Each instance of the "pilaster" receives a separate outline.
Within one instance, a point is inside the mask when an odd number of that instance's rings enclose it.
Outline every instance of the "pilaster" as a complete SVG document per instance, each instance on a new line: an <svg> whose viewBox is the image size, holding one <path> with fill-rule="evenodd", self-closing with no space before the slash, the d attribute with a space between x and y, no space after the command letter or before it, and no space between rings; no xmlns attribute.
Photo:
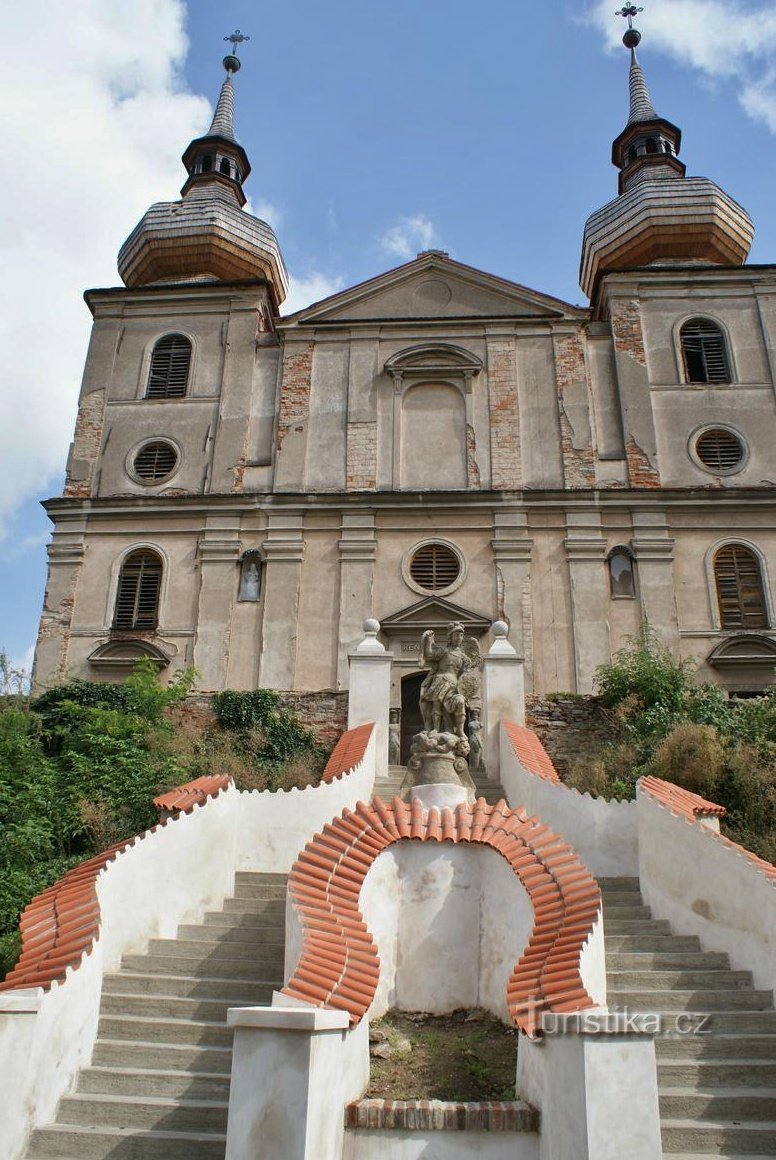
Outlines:
<svg viewBox="0 0 776 1160"><path fill-rule="evenodd" d="M200 574L200 586L194 646L194 664L198 672L198 684L204 690L219 690L225 687L229 652L231 615L237 580L236 564L239 558L240 540L239 518L232 515L210 515L207 519L198 547Z"/></svg>
<svg viewBox="0 0 776 1160"><path fill-rule="evenodd" d="M269 513L267 537L263 545L265 560L265 590L259 680L259 687L287 690L294 688L297 648L299 603L304 545L303 531L304 517L300 510Z"/></svg>
<svg viewBox="0 0 776 1160"><path fill-rule="evenodd" d="M604 565L606 541L602 533L600 512L588 510L567 512L567 534L564 543L567 555L572 609L572 624L576 686L576 693L588 693L592 691L596 669L610 660L606 575Z"/></svg>
<svg viewBox="0 0 776 1160"><path fill-rule="evenodd" d="M337 684L338 688L348 687L349 668L348 655L362 639L362 624L369 615L372 607L374 573L374 565L376 554L376 532L374 511L343 511L341 526L341 537L338 543L340 568L339 618Z"/></svg>
<svg viewBox="0 0 776 1160"><path fill-rule="evenodd" d="M675 650L680 642L673 567L675 541L670 534L665 511L633 511L633 532L632 547L637 562L639 591L643 616L658 635L664 644Z"/></svg>

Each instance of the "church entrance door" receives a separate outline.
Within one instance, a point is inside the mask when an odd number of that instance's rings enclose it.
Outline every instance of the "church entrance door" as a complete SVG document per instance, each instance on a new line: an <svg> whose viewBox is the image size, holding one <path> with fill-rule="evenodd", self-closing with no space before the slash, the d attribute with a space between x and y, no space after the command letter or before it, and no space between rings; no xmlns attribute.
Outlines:
<svg viewBox="0 0 776 1160"><path fill-rule="evenodd" d="M419 706L421 686L427 672L419 672L403 677L401 681L401 764L406 766L409 758L411 738L423 730L423 722Z"/></svg>

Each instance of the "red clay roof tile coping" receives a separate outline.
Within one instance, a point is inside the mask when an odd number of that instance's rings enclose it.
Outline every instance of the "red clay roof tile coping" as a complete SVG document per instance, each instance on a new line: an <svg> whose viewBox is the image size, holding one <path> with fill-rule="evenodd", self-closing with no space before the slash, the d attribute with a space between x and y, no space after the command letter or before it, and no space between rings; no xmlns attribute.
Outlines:
<svg viewBox="0 0 776 1160"><path fill-rule="evenodd" d="M527 946L507 983L507 1005L514 1024L528 1034L536 1034L543 1011L574 1012L594 1005L580 977L580 957L600 912L600 893L597 883L562 838L522 809L512 811L503 800L491 806L483 800L451 810L423 810L419 802L403 803L397 796L390 805L375 797L372 807L359 802L354 811L346 809L308 843L291 869L287 887L303 928L302 952L296 969L282 993L315 1006L329 1006L349 1012L351 1025L358 1024L373 1002L381 968L377 948L359 909L360 890L370 867L384 849L402 839L484 844L493 848L506 859L530 896L535 912L534 926Z"/></svg>
<svg viewBox="0 0 776 1160"><path fill-rule="evenodd" d="M329 783L351 772L362 762L375 724L371 723L358 726L343 733L330 756L322 776L322 782Z"/></svg>
<svg viewBox="0 0 776 1160"><path fill-rule="evenodd" d="M514 752L520 763L528 772L551 783L561 785L563 784L553 763L536 734L530 729L513 722L503 722L504 728L511 742Z"/></svg>
<svg viewBox="0 0 776 1160"><path fill-rule="evenodd" d="M0 985L0 992L25 987L49 989L54 982L62 982L69 968L77 968L85 954L90 954L99 932L100 912L96 886L98 876L107 864L145 835L138 835L117 844L75 867L30 902L21 916L22 951L19 960ZM228 778L199 778L155 799L156 804L171 798L184 804L176 806L166 805L159 808L176 813L144 833L149 834L174 821L176 817L215 796L230 783ZM204 792L199 782L224 782Z"/></svg>
<svg viewBox="0 0 776 1160"><path fill-rule="evenodd" d="M231 784L229 776L225 775L204 775L154 798L153 803L160 812L170 813L189 812L195 805L202 804L210 797L216 795Z"/></svg>
<svg viewBox="0 0 776 1160"><path fill-rule="evenodd" d="M638 782L639 791L647 794L673 814L693 823L702 817L724 817L727 812L725 808L671 783L654 777L641 777ZM707 832L711 838L742 856L776 885L776 867L746 848L714 830L708 829Z"/></svg>

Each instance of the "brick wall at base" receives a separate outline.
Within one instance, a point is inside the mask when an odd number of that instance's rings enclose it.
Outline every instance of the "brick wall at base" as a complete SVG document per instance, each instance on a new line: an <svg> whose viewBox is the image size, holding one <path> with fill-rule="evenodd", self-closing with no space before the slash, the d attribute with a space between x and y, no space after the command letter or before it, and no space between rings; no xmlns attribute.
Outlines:
<svg viewBox="0 0 776 1160"><path fill-rule="evenodd" d="M324 690L312 692L283 691L279 693L281 706L296 715L304 726L313 730L319 742L328 750L332 749L347 726L348 691ZM216 720L212 707L212 694L202 693L187 698L183 710L188 720L201 730L214 727Z"/></svg>
<svg viewBox="0 0 776 1160"><path fill-rule="evenodd" d="M614 740L614 731L610 715L604 707L601 698L595 697L560 696L556 699L549 699L528 695L526 699L526 725L535 731L561 776L565 776L571 762L576 761L605 744Z"/></svg>

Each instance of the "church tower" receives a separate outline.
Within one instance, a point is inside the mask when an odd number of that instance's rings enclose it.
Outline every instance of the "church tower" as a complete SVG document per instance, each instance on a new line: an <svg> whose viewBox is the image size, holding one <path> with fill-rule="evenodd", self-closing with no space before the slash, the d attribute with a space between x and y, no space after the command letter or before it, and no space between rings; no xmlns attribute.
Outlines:
<svg viewBox="0 0 776 1160"><path fill-rule="evenodd" d="M585 226L579 284L596 309L600 278L608 271L677 264L741 266L749 255L755 227L745 210L708 177L686 177L686 167L679 159L682 131L655 111L636 51L642 36L631 24L639 9L629 3L618 13L629 20L623 43L630 53L630 110L626 126L612 144L612 161L619 171L619 196L591 215Z"/></svg>

